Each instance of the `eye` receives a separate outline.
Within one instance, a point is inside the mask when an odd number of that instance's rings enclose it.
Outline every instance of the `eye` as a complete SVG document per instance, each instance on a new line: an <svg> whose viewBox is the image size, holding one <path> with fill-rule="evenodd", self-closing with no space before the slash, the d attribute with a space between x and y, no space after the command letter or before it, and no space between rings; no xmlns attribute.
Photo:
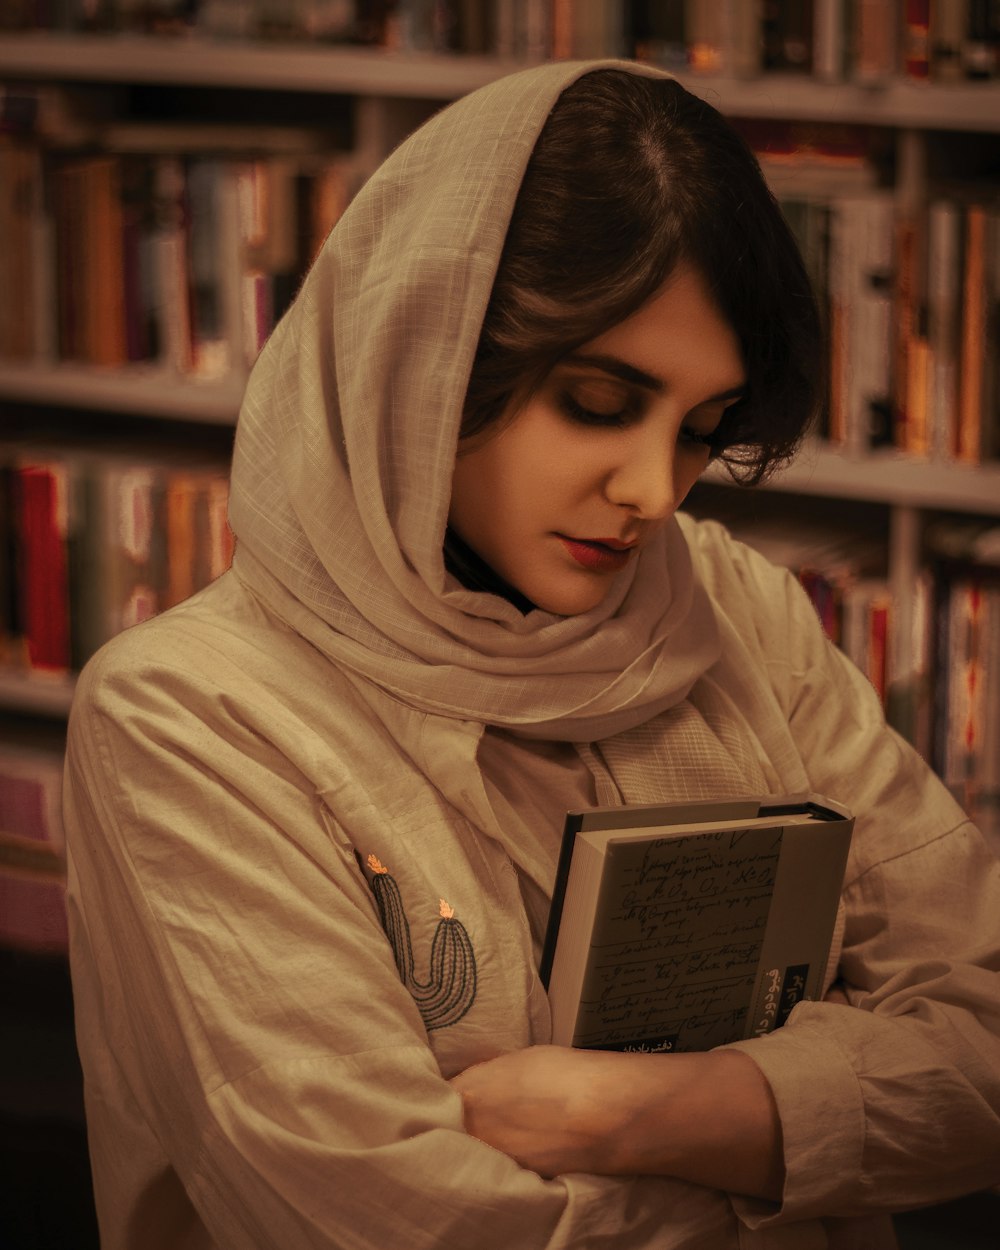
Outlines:
<svg viewBox="0 0 1000 1250"><path fill-rule="evenodd" d="M557 400L559 408L574 422L590 426L619 427L625 426L638 415L639 405L635 397L626 389L615 384L596 380L580 383L560 390Z"/></svg>
<svg viewBox="0 0 1000 1250"><path fill-rule="evenodd" d="M735 411L742 401L737 400L724 405L710 405L696 410L690 415L700 419L707 423L715 417L715 424L708 429L687 423L681 428L680 439L686 444L699 449L707 448L710 460L716 458L736 441L733 437Z"/></svg>

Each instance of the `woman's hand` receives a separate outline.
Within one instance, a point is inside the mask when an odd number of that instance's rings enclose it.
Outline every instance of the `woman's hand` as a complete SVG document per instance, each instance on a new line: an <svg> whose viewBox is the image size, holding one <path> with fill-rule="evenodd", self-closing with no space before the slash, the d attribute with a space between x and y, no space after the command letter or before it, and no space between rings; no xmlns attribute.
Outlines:
<svg viewBox="0 0 1000 1250"><path fill-rule="evenodd" d="M614 1135L617 1127L614 1091L618 1068L606 1053L553 1046L538 1046L508 1053L465 1070L451 1081L464 1100L466 1131L514 1158L523 1166L549 1177L569 1172L608 1172L614 1165Z"/></svg>
<svg viewBox="0 0 1000 1250"><path fill-rule="evenodd" d="M547 1177L578 1171L609 1175L646 1174L668 1175L731 1192L773 1199L780 1198L783 1176L780 1125L770 1088L753 1061L740 1052L720 1050L703 1054L627 1054L538 1046L500 1056L461 1072L451 1083L464 1099L466 1131L514 1158L521 1165Z"/></svg>

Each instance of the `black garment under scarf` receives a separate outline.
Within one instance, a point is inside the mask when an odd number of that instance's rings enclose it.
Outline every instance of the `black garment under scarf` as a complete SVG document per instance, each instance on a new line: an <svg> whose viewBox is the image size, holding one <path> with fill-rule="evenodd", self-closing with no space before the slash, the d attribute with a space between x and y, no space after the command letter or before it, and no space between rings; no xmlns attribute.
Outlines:
<svg viewBox="0 0 1000 1250"><path fill-rule="evenodd" d="M446 568L466 589L496 594L509 602L525 615L536 607L532 602L497 574L449 525L446 530L443 551Z"/></svg>

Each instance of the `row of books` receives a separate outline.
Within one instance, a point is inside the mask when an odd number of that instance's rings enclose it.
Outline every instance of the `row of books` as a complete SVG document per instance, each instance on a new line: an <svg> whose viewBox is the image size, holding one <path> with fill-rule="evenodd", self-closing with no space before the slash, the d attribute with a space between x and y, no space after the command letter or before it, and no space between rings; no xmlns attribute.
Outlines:
<svg viewBox="0 0 1000 1250"><path fill-rule="evenodd" d="M745 75L785 70L815 74L822 79L880 83L899 74L916 81L993 78L999 73L1000 19L991 0L773 0L677 0L668 4L647 0L275 0L11 0L3 11L6 28L43 28L76 31L105 30L259 40L303 40L369 44L395 50L452 52L522 57L630 56L701 72Z"/></svg>
<svg viewBox="0 0 1000 1250"><path fill-rule="evenodd" d="M828 199L784 197L781 204L798 237L826 314L829 338L828 440L856 455L886 443L920 458L978 464L1000 454L1000 200L974 192L934 194L920 207L909 208L887 191L873 190Z"/></svg>
<svg viewBox="0 0 1000 1250"><path fill-rule="evenodd" d="M355 192L361 176L351 159L292 149L257 156L147 150L182 137L177 128L135 125L105 136L124 151L68 152L31 141L0 138L0 236L10 243L0 253L0 286L10 294L0 309L0 360L35 362L70 361L108 368L155 364L184 377L211 379L245 375L328 232ZM821 146L792 124L746 125L800 245L826 314L829 332L830 386L826 438L856 455L886 443L919 457L976 464L1000 456L1000 201L993 192L934 193L920 209L905 208L896 196L875 186L874 170L849 135L832 136ZM193 128L187 142L223 143L228 128Z"/></svg>
<svg viewBox="0 0 1000 1250"><path fill-rule="evenodd" d="M78 669L103 643L124 629L183 600L224 571L231 559L232 537L227 524L228 484L226 467L186 457L61 448L8 446L0 449L0 662L10 670L46 679L61 678Z"/></svg>
<svg viewBox="0 0 1000 1250"><path fill-rule="evenodd" d="M64 360L111 368L154 362L184 375L211 379L244 373L294 294L307 267L353 193L353 168L349 159L315 153L292 152L251 155L180 154L170 151L53 152L31 143L0 139L0 285L9 294L0 312L0 358L29 361ZM156 127L141 127L133 142L154 150L159 138Z"/></svg>
<svg viewBox="0 0 1000 1250"><path fill-rule="evenodd" d="M885 554L879 536L804 524L791 528L785 520L771 523L756 519L741 525L737 513L726 518L732 531L774 561L794 571L809 595L827 634L869 679L881 699L890 723L920 752L979 825L1000 855L1000 529L995 522L939 519L927 525L924 535L925 565L901 592L884 571Z"/></svg>

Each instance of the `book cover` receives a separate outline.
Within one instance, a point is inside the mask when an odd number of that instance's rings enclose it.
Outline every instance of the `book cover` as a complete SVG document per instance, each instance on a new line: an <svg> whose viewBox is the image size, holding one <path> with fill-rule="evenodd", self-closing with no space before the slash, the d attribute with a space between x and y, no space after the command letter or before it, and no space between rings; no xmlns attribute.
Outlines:
<svg viewBox="0 0 1000 1250"><path fill-rule="evenodd" d="M540 974L550 996L554 1043L586 1048L667 1052L700 1050L767 1033L783 1024L796 1003L822 994L854 818L845 808L818 796L805 794L718 802L615 807L568 813Z"/></svg>

